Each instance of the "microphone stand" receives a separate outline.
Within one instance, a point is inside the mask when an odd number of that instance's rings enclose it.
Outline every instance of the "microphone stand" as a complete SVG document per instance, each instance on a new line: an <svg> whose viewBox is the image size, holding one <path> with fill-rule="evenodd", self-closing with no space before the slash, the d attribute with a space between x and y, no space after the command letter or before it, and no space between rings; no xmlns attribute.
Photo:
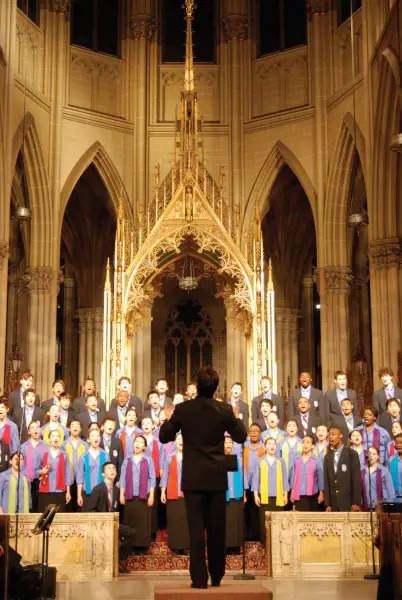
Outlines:
<svg viewBox="0 0 402 600"><path fill-rule="evenodd" d="M18 472L17 483L16 506L16 520L15 547L15 551L18 552L18 546L19 524L19 492L21 477L20 455L21 451L21 443L22 431L25 415L25 399L24 401L24 405L22 408L22 412L20 425L19 430L19 440L17 452L18 460Z"/></svg>
<svg viewBox="0 0 402 600"><path fill-rule="evenodd" d="M251 574L246 574L246 545L245 522L245 505L244 501L245 487L245 472L244 449L244 442L242 445L242 485L243 493L242 500L243 504L242 535L242 573L234 575L233 578L235 580L254 580L255 576Z"/></svg>
<svg viewBox="0 0 402 600"><path fill-rule="evenodd" d="M366 450L367 464L369 487L369 499L370 507L369 505L370 521L371 542L372 558L372 573L368 573L363 576L365 580L379 580L379 573L377 573L375 562L374 534L373 509L372 501L371 480L371 476L369 459L368 454L368 434L366 425L364 425L364 428L366 436Z"/></svg>

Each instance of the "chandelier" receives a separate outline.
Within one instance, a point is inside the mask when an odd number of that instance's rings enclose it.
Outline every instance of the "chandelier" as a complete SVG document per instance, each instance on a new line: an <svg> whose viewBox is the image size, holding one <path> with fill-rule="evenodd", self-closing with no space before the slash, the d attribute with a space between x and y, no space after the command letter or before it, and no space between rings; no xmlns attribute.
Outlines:
<svg viewBox="0 0 402 600"><path fill-rule="evenodd" d="M190 257L187 257L184 262L182 274L179 278L179 287L183 290L189 292L197 288L198 286L198 278L195 276L193 263Z"/></svg>

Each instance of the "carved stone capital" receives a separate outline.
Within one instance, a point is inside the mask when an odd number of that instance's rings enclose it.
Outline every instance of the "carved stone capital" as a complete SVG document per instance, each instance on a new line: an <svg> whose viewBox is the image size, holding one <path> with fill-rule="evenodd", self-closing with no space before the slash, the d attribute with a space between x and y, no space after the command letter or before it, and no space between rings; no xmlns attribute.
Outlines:
<svg viewBox="0 0 402 600"><path fill-rule="evenodd" d="M51 288L51 284L54 275L53 270L49 267L31 267L26 269L24 276L24 281L26 285L28 292L32 293L41 294L48 294Z"/></svg>
<svg viewBox="0 0 402 600"><path fill-rule="evenodd" d="M0 242L0 270L2 269L7 262L9 251L9 249L8 242L7 242L3 240L1 241Z"/></svg>
<svg viewBox="0 0 402 600"><path fill-rule="evenodd" d="M49 11L55 14L67 16L69 13L71 6L71 0L49 0L48 4L49 8Z"/></svg>
<svg viewBox="0 0 402 600"><path fill-rule="evenodd" d="M325 267L324 276L326 281L328 293L333 294L349 294L350 292L353 280L352 269L346 266L332 266L330 267Z"/></svg>
<svg viewBox="0 0 402 600"><path fill-rule="evenodd" d="M94 330L97 331L102 331L103 329L103 309L100 307L98 307L93 309L93 314Z"/></svg>
<svg viewBox="0 0 402 600"><path fill-rule="evenodd" d="M329 7L329 0L307 0L307 8L309 12L310 15L324 15L328 13Z"/></svg>
<svg viewBox="0 0 402 600"><path fill-rule="evenodd" d="M282 330L291 331L298 331L301 314L299 309L291 308L287 308L275 307L275 321L278 328Z"/></svg>
<svg viewBox="0 0 402 600"><path fill-rule="evenodd" d="M247 17L239 15L231 15L226 18L222 20L222 28L224 40L225 42L229 42L233 40L246 40L248 36L248 21Z"/></svg>
<svg viewBox="0 0 402 600"><path fill-rule="evenodd" d="M147 41L151 41L155 31L155 20L151 16L147 15L137 15L131 17L130 22L130 28L132 39L137 41L143 39Z"/></svg>
<svg viewBox="0 0 402 600"><path fill-rule="evenodd" d="M370 255L376 269L378 269L390 266L398 266L402 261L402 238L385 238L371 242L370 247Z"/></svg>

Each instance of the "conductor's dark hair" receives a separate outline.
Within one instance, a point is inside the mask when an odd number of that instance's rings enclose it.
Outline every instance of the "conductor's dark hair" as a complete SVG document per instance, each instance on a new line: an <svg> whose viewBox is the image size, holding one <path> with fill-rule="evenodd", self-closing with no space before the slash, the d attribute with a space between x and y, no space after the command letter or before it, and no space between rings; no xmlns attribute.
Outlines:
<svg viewBox="0 0 402 600"><path fill-rule="evenodd" d="M210 367L203 367L198 371L197 378L197 388L199 396L203 396L208 398L212 398L218 386L219 382L219 377L216 371Z"/></svg>

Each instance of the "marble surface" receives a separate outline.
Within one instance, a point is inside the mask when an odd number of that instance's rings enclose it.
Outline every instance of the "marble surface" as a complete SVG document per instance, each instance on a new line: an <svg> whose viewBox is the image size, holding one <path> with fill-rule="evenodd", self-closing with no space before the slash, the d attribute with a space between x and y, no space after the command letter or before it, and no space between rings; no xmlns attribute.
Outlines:
<svg viewBox="0 0 402 600"><path fill-rule="evenodd" d="M154 596L154 587L156 583L179 585L185 587L190 585L190 581L187 575L158 576L145 574L123 575L111 582L100 581L82 582L65 582L58 584L57 600L76 600L80 598L101 600L152 600ZM353 579L333 580L301 580L297 578L288 578L282 581L263 577L257 577L255 582L266 586L273 591L274 600L288 600L293 597L299 600L347 600L355 600L360 597L366 600L375 600L376 596L377 582ZM232 576L226 576L224 582L233 585L234 583ZM250 582L236 582L240 585L250 585Z"/></svg>

